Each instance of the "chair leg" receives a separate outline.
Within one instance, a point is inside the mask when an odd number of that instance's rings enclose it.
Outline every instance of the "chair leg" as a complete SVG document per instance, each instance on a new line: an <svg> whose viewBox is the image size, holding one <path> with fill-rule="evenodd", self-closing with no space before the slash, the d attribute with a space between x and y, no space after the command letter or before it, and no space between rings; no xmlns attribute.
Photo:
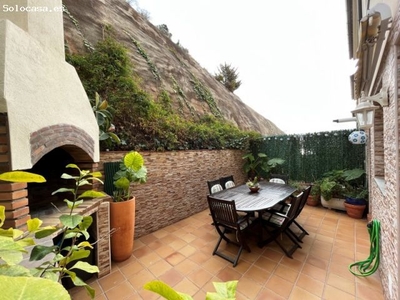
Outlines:
<svg viewBox="0 0 400 300"><path fill-rule="evenodd" d="M276 236L274 240L286 255L288 257L293 259L292 253L293 254L297 248L301 248L300 244L298 244L296 240L292 237L285 231L284 232L289 238L293 243L293 245L290 249L286 249L279 241L278 236Z"/></svg>
<svg viewBox="0 0 400 300"><path fill-rule="evenodd" d="M220 257L232 263L234 268L236 266L239 260L241 254L243 250L243 248L247 250L249 252L251 252L250 248L244 240L240 233L239 235L238 233L238 238L239 242L233 241L226 237L225 235L228 231L228 229L224 228L223 232L218 228L217 227L218 234L219 232L220 237L215 248L214 249L212 254ZM229 244L230 243L235 245L239 247L238 251L235 257L233 258L219 251L218 250L219 247L223 239L224 240Z"/></svg>
<svg viewBox="0 0 400 300"><path fill-rule="evenodd" d="M293 223L296 224L303 233L302 232L302 237L306 236L304 235L309 235L309 233L295 220L294 219Z"/></svg>
<svg viewBox="0 0 400 300"><path fill-rule="evenodd" d="M294 236L295 235L292 235L290 231L285 230L284 232L294 244L296 244L298 248L302 248L301 246Z"/></svg>
<svg viewBox="0 0 400 300"><path fill-rule="evenodd" d="M303 243L302 238L303 233L302 233L299 235L297 235L289 226L287 229L290 233L298 242Z"/></svg>

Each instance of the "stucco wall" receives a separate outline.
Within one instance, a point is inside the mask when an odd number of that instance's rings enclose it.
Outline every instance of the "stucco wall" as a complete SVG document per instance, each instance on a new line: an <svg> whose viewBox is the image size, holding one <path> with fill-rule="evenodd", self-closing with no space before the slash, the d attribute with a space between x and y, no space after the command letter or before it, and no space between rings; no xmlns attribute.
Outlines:
<svg viewBox="0 0 400 300"><path fill-rule="evenodd" d="M39 12L30 14L27 25L29 32L24 30L9 20L5 19L0 19L0 73L1 77L0 82L0 112L8 113L10 146L12 150L10 161L12 169L28 169L32 167L31 154L30 135L40 129L59 124L72 125L87 133L95 142L93 158L95 162L99 160L98 133L98 126L85 91L75 70L72 66L65 62L63 47L56 46L60 40L63 42L62 12ZM38 5L51 4L47 0L45 1L27 1L32 4ZM1 13L0 18L7 18L12 19L13 13ZM53 37L55 47L48 47L49 37ZM53 30L51 34L45 35L46 30ZM21 11L13 14L27 15ZM42 15L42 22L38 21ZM38 37L45 36L44 40ZM41 28L46 27L45 31ZM56 1L54 5L60 2Z"/></svg>
<svg viewBox="0 0 400 300"><path fill-rule="evenodd" d="M134 193L136 200L136 217L135 238L155 231L208 208L206 197L208 193L207 180L212 180L232 174L236 183L241 185L247 178L242 170L244 152L236 150L206 150L196 151L161 152L139 152L143 155L148 172L148 178L147 183L135 186ZM102 172L104 162L119 161L123 156L125 152L102 152L99 168Z"/></svg>
<svg viewBox="0 0 400 300"><path fill-rule="evenodd" d="M380 221L381 227L380 236L381 247L380 252L381 258L379 270L385 294L385 299L399 299L399 244L399 186L398 169L400 164L399 159L399 146L398 142L399 132L399 103L397 90L399 85L399 81L400 61L396 58L400 53L395 45L395 33L399 31L400 24L397 11L393 11L395 16L392 29L385 54L382 61L382 70L380 76L384 85L388 85L389 89L389 106L383 108L383 114L378 114L377 117L382 119L377 123L382 125L374 126L370 131L370 172L370 207L373 219ZM374 174L382 174L382 166L377 159L381 159L381 155L377 154L378 151L383 153L384 165L382 180L384 184L379 185ZM383 145L380 145L382 138L380 137L383 131Z"/></svg>

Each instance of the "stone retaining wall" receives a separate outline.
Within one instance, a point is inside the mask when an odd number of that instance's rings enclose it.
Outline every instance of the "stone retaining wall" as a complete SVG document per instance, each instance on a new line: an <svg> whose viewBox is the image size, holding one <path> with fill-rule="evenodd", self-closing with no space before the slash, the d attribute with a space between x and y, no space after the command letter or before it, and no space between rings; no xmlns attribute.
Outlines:
<svg viewBox="0 0 400 300"><path fill-rule="evenodd" d="M201 211L207 209L207 197L208 191L207 180L217 179L223 176L233 175L236 184L243 184L247 178L242 170L244 152L237 150L193 150L191 151L161 152L139 152L143 155L148 172L148 178L147 183L135 186L134 193L136 200L136 216L135 239L179 221ZM102 152L99 169L104 175L103 162L119 161L126 152Z"/></svg>

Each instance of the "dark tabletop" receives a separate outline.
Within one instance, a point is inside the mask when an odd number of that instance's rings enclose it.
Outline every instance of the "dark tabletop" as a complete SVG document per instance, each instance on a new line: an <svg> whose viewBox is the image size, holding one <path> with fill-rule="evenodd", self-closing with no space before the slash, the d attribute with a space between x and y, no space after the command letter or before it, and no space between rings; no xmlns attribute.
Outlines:
<svg viewBox="0 0 400 300"><path fill-rule="evenodd" d="M260 187L259 191L255 193L251 193L247 185L245 184L236 187L223 190L212 195L220 199L229 200L235 200L236 208L239 211L259 211L267 209L273 206L279 202L284 200L295 192L296 188L286 184L273 183L267 182L260 182Z"/></svg>

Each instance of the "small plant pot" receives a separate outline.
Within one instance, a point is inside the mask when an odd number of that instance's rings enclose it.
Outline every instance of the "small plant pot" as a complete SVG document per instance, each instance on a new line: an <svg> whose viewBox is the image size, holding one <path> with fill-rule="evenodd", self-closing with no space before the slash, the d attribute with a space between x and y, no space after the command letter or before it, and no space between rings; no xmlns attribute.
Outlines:
<svg viewBox="0 0 400 300"><path fill-rule="evenodd" d="M259 191L260 187L249 187L251 193L257 193Z"/></svg>
<svg viewBox="0 0 400 300"><path fill-rule="evenodd" d="M320 201L319 197L313 196L310 195L307 199L307 200L306 204L310 206L317 206L319 205Z"/></svg>

